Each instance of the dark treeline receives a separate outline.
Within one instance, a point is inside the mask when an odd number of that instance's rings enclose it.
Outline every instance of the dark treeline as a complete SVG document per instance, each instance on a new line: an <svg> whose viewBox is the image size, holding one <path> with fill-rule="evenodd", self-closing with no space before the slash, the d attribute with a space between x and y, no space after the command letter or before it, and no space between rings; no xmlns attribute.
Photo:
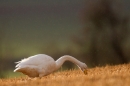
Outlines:
<svg viewBox="0 0 130 86"><path fill-rule="evenodd" d="M130 24L128 15L124 13L124 10L120 2L120 4L115 0L93 0L91 1L89 0L86 5L86 8L84 9L83 18L82 18L85 25L84 29L83 30L82 38L75 38L74 41L75 42L78 44L82 52L82 55L86 61L87 62L92 66L102 65L109 64L113 64L128 63L130 60L129 56L130 56L129 52L127 56L126 54L126 50L125 45L128 44L129 34L130 34L128 25ZM128 49L127 52L129 51Z"/></svg>

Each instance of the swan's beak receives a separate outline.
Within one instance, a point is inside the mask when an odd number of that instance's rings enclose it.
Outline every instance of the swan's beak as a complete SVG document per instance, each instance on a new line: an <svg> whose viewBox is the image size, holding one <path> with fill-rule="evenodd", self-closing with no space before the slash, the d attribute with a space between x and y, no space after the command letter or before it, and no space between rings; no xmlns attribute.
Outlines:
<svg viewBox="0 0 130 86"><path fill-rule="evenodd" d="M87 69L83 69L84 74L87 75Z"/></svg>

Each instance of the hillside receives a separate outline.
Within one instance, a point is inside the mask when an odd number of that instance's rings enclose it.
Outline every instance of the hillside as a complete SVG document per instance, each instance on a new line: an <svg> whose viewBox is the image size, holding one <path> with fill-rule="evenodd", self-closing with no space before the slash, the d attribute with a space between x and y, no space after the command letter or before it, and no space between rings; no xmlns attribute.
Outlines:
<svg viewBox="0 0 130 86"><path fill-rule="evenodd" d="M124 65L109 66L101 67L97 67L89 69L88 68L88 73L89 74L85 75L79 70L69 70L61 72L56 72L44 77L40 79L39 78L29 79L28 77L12 78L4 79L0 79L0 86L31 86L130 86L130 64L122 64Z"/></svg>

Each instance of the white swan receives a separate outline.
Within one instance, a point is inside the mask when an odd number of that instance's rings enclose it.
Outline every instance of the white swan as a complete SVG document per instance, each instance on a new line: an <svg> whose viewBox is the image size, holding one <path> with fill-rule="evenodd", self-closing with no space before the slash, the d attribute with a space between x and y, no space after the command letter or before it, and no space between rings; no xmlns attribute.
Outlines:
<svg viewBox="0 0 130 86"><path fill-rule="evenodd" d="M28 58L22 60L18 62L15 63L17 63L16 68L14 71L15 72L22 72L24 74L29 76L30 77L42 77L51 73L56 70L60 68L65 61L69 61L77 65L84 73L85 74L87 74L87 70L85 69L87 69L87 65L85 63L81 62L73 57L68 55L65 55L59 58L58 60L54 61L55 60L51 57L47 55L43 54L39 54L37 55L31 56Z"/></svg>

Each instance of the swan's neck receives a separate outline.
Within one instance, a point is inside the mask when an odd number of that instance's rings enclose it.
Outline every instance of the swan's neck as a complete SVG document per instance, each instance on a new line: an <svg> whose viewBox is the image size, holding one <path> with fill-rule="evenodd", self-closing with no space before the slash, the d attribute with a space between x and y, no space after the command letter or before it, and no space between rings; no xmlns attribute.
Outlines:
<svg viewBox="0 0 130 86"><path fill-rule="evenodd" d="M65 61L69 61L75 64L80 67L80 65L83 63L81 62L75 58L71 56L67 55L61 57L57 60L56 61L56 67L57 65L56 70L60 68Z"/></svg>

